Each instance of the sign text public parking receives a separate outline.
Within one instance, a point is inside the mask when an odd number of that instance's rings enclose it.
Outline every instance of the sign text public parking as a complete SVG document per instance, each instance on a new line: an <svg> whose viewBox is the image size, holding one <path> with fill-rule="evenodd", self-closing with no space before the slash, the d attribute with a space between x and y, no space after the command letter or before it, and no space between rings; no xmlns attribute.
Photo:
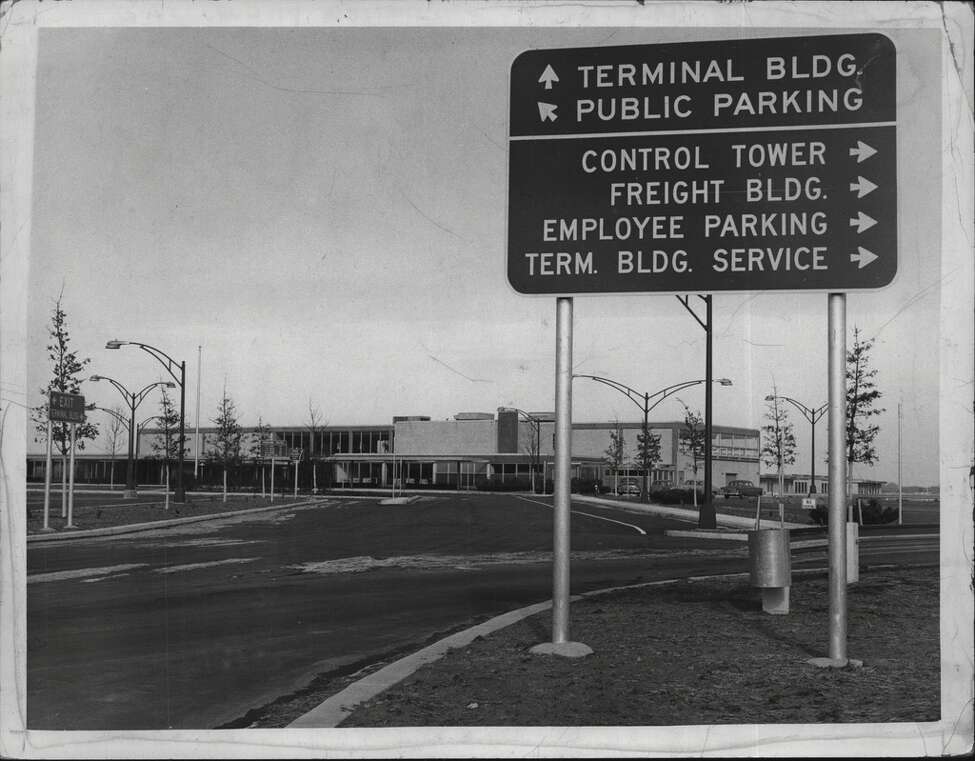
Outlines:
<svg viewBox="0 0 975 761"><path fill-rule="evenodd" d="M886 286L896 274L896 157L895 50L889 39L879 34L846 35L527 51L511 65L507 278L518 292L534 294L796 290L848 291Z"/></svg>

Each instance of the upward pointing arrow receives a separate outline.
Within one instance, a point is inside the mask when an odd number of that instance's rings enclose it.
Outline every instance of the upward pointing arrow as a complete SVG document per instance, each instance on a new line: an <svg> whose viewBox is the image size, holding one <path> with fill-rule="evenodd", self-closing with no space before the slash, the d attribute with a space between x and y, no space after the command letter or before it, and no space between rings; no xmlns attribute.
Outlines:
<svg viewBox="0 0 975 761"><path fill-rule="evenodd" d="M877 224L876 220L865 214L861 211L858 211L858 216L855 218L850 218L850 226L857 228L857 234L861 233L873 226Z"/></svg>
<svg viewBox="0 0 975 761"><path fill-rule="evenodd" d="M849 153L850 156L856 156L858 165L878 152L875 149L863 142L858 140L856 147L850 148Z"/></svg>
<svg viewBox="0 0 975 761"><path fill-rule="evenodd" d="M858 176L857 181L858 182L850 183L850 191L857 191L857 198L861 198L868 194L877 188L877 185L862 176Z"/></svg>
<svg viewBox="0 0 975 761"><path fill-rule="evenodd" d="M557 119L557 115L555 112L558 105L541 102L538 102L539 115L542 122L549 120L553 122Z"/></svg>
<svg viewBox="0 0 975 761"><path fill-rule="evenodd" d="M547 65L538 81L540 83L544 83L546 90L551 90L553 82L557 82L560 80L551 66L552 65Z"/></svg>

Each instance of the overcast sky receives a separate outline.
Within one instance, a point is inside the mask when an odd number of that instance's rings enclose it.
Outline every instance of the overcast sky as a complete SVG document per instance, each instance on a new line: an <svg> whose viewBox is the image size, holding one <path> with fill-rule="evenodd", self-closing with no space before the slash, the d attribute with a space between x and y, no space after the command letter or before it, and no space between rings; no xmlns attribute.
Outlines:
<svg viewBox="0 0 975 761"><path fill-rule="evenodd" d="M49 314L61 289L74 349L91 360L90 372L108 375L135 389L164 377L160 367L138 350L105 351L108 338L140 340L187 361L187 421L195 423L198 346L202 346L201 425L214 418L224 383L245 424L302 425L310 398L331 424L388 424L393 415L428 415L435 419L511 405L528 410L554 410L555 298L517 295L505 281L508 77L513 58L531 48L647 43L647 31L603 29L183 29L43 29L39 45L28 329L28 389L36 405L49 372L44 350ZM897 401L904 401L904 483L937 484L940 176L937 136L940 132L935 34L891 30L898 54L899 272L894 284L880 291L849 294L848 324L877 339L872 359L883 395L878 465L853 474L896 479ZM714 387L714 423L759 428L771 386L813 407L826 401L826 294L715 294L714 374L734 379L733 388ZM574 371L611 377L645 392L704 375L704 332L672 295L576 296ZM638 420L638 408L605 386L579 380L574 384L574 420ZM652 42L751 36L794 36L802 31L654 30ZM85 383L83 394L103 407L121 402L111 386ZM793 410L802 471L808 471L808 424ZM680 419L681 405L668 400L653 411L656 420ZM703 409L703 385L680 394L691 407ZM826 420L817 429L817 452L826 455ZM140 408L139 420L159 412L152 398Z"/></svg>

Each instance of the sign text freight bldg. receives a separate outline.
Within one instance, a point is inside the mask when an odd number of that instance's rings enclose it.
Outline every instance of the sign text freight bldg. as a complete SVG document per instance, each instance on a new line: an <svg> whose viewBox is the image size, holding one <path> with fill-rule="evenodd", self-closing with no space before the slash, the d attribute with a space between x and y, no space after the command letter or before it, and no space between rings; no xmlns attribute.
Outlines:
<svg viewBox="0 0 975 761"><path fill-rule="evenodd" d="M516 291L529 294L799 290L842 291L883 287L891 282L897 270L895 48L887 36L862 34L527 51L516 58L511 70L507 278Z"/></svg>

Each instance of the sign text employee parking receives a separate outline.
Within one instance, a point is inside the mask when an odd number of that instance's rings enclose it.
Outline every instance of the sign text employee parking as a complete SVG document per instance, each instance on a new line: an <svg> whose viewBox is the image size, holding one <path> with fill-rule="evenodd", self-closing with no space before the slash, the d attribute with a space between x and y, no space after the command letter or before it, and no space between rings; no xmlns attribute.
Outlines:
<svg viewBox="0 0 975 761"><path fill-rule="evenodd" d="M516 58L511 71L507 278L518 292L534 294L772 290L855 290L886 286L896 274L896 165L895 50L889 39L879 33L828 36L529 51Z"/></svg>

